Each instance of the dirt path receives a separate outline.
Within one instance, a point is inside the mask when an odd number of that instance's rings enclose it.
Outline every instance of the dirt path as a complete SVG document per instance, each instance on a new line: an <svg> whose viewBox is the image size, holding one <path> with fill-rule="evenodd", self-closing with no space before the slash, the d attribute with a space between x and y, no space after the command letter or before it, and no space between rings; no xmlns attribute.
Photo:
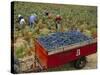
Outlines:
<svg viewBox="0 0 100 75"><path fill-rule="evenodd" d="M97 67L97 53L87 56L87 61L88 61L85 67L83 68L86 69L96 69Z"/></svg>

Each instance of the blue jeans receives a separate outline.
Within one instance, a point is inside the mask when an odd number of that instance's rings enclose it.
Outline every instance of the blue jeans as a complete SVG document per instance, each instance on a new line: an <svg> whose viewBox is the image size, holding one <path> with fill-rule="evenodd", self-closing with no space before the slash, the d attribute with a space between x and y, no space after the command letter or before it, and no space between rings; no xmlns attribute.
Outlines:
<svg viewBox="0 0 100 75"><path fill-rule="evenodd" d="M34 24L34 22L30 22L30 24L29 22L30 28L34 27L35 22Z"/></svg>

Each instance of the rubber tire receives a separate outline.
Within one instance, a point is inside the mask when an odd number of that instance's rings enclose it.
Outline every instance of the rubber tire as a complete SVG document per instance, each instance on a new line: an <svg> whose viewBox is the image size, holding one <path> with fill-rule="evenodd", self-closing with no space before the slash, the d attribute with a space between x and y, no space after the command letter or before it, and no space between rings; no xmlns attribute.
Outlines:
<svg viewBox="0 0 100 75"><path fill-rule="evenodd" d="M86 57L82 57L80 58L74 62L74 67L77 69L82 69L84 66L85 68L86 62L87 64Z"/></svg>

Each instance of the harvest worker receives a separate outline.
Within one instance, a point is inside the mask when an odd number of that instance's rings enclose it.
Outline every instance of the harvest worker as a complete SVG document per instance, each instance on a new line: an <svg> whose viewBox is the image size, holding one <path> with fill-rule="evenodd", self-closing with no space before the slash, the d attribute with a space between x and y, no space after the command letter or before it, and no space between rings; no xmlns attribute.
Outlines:
<svg viewBox="0 0 100 75"><path fill-rule="evenodd" d="M51 19L53 15L52 13L46 10L44 13L46 18L47 17L49 19Z"/></svg>
<svg viewBox="0 0 100 75"><path fill-rule="evenodd" d="M56 31L61 31L61 23L62 17L59 15L58 14L55 18L56 27Z"/></svg>
<svg viewBox="0 0 100 75"><path fill-rule="evenodd" d="M44 11L43 22L48 25L48 29L51 29L51 22L52 24L51 20L52 22L51 13L47 10Z"/></svg>
<svg viewBox="0 0 100 75"><path fill-rule="evenodd" d="M46 9L44 13L46 17L47 15L48 17L49 13Z"/></svg>
<svg viewBox="0 0 100 75"><path fill-rule="evenodd" d="M23 16L19 14L18 16L18 20L19 26L21 29L25 23L26 24L25 20Z"/></svg>
<svg viewBox="0 0 100 75"><path fill-rule="evenodd" d="M35 24L37 20L37 15L35 14L31 14L31 16L29 16L29 21L28 19L30 27L32 28Z"/></svg>

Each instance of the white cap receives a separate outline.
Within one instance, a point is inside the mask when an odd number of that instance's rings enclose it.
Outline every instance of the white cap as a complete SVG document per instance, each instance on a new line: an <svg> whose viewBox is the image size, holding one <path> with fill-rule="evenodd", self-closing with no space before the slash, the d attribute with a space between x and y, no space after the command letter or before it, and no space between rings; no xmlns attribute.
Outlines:
<svg viewBox="0 0 100 75"><path fill-rule="evenodd" d="M21 14L19 14L18 17L21 17Z"/></svg>

